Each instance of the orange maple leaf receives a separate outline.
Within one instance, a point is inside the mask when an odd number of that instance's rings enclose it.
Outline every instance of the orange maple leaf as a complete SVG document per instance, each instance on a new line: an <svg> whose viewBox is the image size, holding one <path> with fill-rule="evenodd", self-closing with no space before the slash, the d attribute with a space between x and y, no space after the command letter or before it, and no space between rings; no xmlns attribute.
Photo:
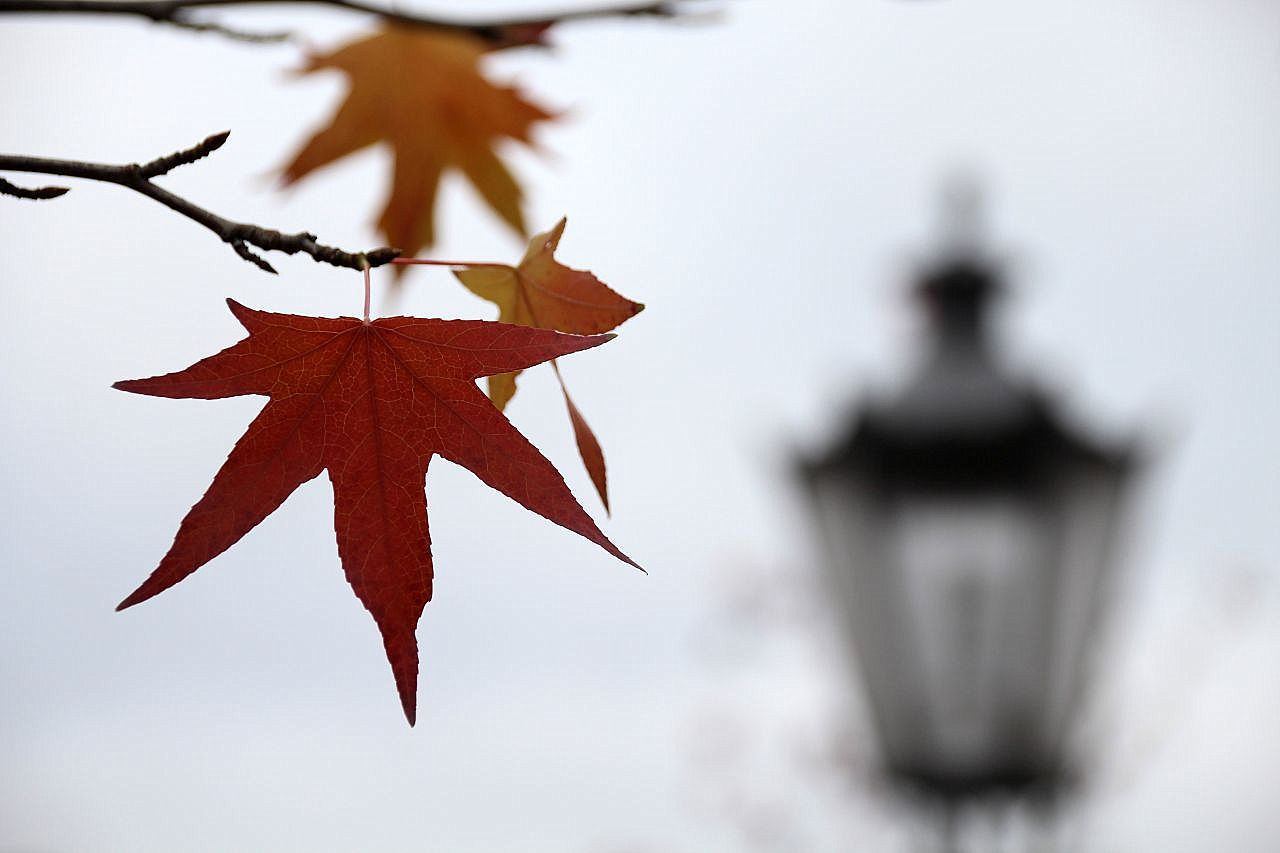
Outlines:
<svg viewBox="0 0 1280 853"><path fill-rule="evenodd" d="M617 558L636 565L605 536L578 503L553 465L498 412L475 384L476 378L531 365L602 344L612 336L576 336L491 322L390 317L371 321L347 317L332 319L253 311L228 299L231 310L248 331L246 339L179 372L114 384L121 390L162 397L211 399L262 394L271 398L238 441L203 496L184 517L172 546L149 578L117 607L125 610L178 583L237 542L303 484L327 470L333 485L338 550L347 579L380 628L406 717L415 722L418 657L414 628L433 590L433 569L423 483L430 460L437 454L474 472L482 481L531 510L599 545Z"/></svg>
<svg viewBox="0 0 1280 853"><path fill-rule="evenodd" d="M610 331L642 310L644 305L621 296L589 271L573 269L558 262L554 257L566 224L563 217L551 230L533 237L523 258L516 267L498 264L470 265L453 273L475 295L498 305L500 322L582 334L597 334ZM580 454L604 505L608 509L605 463L598 441L568 393L557 365L552 360L565 399ZM488 377L489 397L501 411L516 392L516 382L520 370Z"/></svg>
<svg viewBox="0 0 1280 853"><path fill-rule="evenodd" d="M348 74L352 86L328 126L312 135L281 173L287 187L319 168L381 141L391 146L394 158L391 192L377 224L388 242L409 256L435 243L435 201L442 174L453 167L461 171L493 211L521 236L528 234L521 209L522 189L494 149L503 138L532 145L531 132L536 123L556 116L524 98L516 89L495 85L483 76L478 64L489 47L483 40L465 33L392 27L346 45L329 54L311 56L300 74L332 69Z"/></svg>

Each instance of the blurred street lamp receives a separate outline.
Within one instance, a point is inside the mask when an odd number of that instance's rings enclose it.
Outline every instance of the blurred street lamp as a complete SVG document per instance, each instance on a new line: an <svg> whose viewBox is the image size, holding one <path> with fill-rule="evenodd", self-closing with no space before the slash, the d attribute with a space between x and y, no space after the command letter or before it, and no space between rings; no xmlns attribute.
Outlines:
<svg viewBox="0 0 1280 853"><path fill-rule="evenodd" d="M1122 495L1135 465L1131 449L1105 447L1068 429L1045 394L1008 376L995 363L987 335L988 308L1001 289L999 268L977 252L965 218L966 236L920 276L915 289L931 323L930 349L920 371L885 404L863 406L842 440L822 456L804 461L801 467L825 543L831 586L852 640L887 770L894 777L954 805L1000 791L1013 795L1056 790L1070 769L1065 747L1070 722L1083 694L1090 648L1110 587L1110 554Z"/></svg>

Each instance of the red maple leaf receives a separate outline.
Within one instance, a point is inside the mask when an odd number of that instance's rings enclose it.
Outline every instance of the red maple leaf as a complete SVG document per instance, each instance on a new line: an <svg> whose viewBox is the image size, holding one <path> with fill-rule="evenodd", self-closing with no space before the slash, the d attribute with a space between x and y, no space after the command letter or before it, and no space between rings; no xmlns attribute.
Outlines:
<svg viewBox="0 0 1280 853"><path fill-rule="evenodd" d="M346 578L380 628L406 717L415 722L418 657L415 629L425 604L431 598L433 573L424 489L427 465L435 453L472 471L487 484L540 515L587 538L625 562L636 565L607 539L573 496L558 471L491 403L475 382L480 377L513 371L606 342L612 335L580 336L492 322L391 317L370 322L348 317L332 319L260 312L228 300L232 312L250 333L246 339L185 369L168 375L115 383L117 389L162 397L212 399L254 394L271 398L234 447L208 489L183 520L171 548L148 579L117 607L124 610L170 588L227 549L276 509L295 489L327 469L334 491L337 543Z"/></svg>

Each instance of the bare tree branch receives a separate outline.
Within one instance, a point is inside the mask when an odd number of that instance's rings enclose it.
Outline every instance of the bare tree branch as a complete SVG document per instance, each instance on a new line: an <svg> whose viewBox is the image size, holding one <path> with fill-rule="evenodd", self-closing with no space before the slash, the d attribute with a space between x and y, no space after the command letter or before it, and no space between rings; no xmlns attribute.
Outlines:
<svg viewBox="0 0 1280 853"><path fill-rule="evenodd" d="M205 157L222 146L229 136L229 131L211 136L191 148L141 164L111 165L16 155L0 155L0 170L57 175L112 183L131 189L156 201L213 231L241 257L269 273L277 272L266 260L252 251L251 247L266 251L280 251L288 254L305 253L317 261L357 270L386 264L399 255L399 249L382 248L363 253L352 253L316 242L315 235L305 232L289 234L251 224L232 221L211 212L153 183L152 179ZM0 193L21 198L46 199L62 195L68 189L60 187L47 187L31 190L19 187L0 179Z"/></svg>
<svg viewBox="0 0 1280 853"><path fill-rule="evenodd" d="M248 41L277 41L289 38L287 33L253 34L225 27L220 24L191 18L191 10L243 5L283 4L298 5L304 4L328 6L354 12L374 15L389 23L466 32L499 46L537 43L543 31L555 23L613 17L651 17L674 18L683 16L688 0L668 0L562 12L500 20L480 21L416 14L360 0L0 0L0 13L30 13L113 14L142 17L154 22L213 32Z"/></svg>

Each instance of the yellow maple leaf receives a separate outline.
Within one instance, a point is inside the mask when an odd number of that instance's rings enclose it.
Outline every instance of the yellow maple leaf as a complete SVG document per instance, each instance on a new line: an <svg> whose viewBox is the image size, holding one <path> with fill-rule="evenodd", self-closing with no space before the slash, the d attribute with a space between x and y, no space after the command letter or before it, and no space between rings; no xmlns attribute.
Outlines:
<svg viewBox="0 0 1280 853"><path fill-rule="evenodd" d="M497 264L474 265L454 271L455 276L476 295L496 304L499 309L497 321L579 334L597 334L610 331L642 310L644 305L626 298L615 292L589 271L572 269L555 260L554 256L567 221L562 218L551 230L533 237L524 256L517 266ZM501 411L515 393L517 372L491 376L489 380L490 398Z"/></svg>
<svg viewBox="0 0 1280 853"><path fill-rule="evenodd" d="M453 274L476 295L498 305L500 322L581 334L597 334L610 331L642 310L644 305L621 296L589 271L573 269L558 262L554 257L567 221L562 218L551 230L532 238L524 256L517 266L498 264L468 265ZM569 395L558 368L552 360L562 390L581 457L604 504L608 510L605 463L598 441ZM488 378L489 396L498 409L503 410L516 391L516 380L520 371L492 375Z"/></svg>
<svg viewBox="0 0 1280 853"><path fill-rule="evenodd" d="M468 34L425 29L389 28L322 55L312 55L300 74L335 69L350 76L350 90L329 123L307 141L281 173L286 186L324 166L376 143L385 142L392 149L394 163L390 194L377 225L389 243L410 256L435 243L435 201L442 174L453 167L462 172L493 211L520 235L528 235L521 209L522 189L494 149L501 140L510 139L531 145L531 131L536 123L556 116L525 99L516 89L493 84L481 74L479 64L488 47L484 41Z"/></svg>

